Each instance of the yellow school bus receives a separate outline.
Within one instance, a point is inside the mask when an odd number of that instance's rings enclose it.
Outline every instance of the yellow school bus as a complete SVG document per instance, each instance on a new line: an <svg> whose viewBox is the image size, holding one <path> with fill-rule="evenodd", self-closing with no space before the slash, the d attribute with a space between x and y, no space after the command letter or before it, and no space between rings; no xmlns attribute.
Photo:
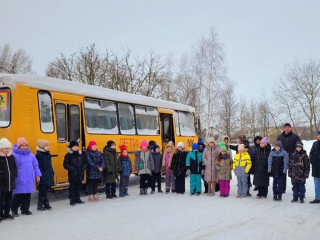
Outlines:
<svg viewBox="0 0 320 240"><path fill-rule="evenodd" d="M119 145L126 145L133 165L134 163L134 153L139 147L142 140L155 140L162 150L166 143L171 140L176 144L181 141L185 144L186 148L190 150L193 143L197 141L197 127L194 108L181 104L143 96L136 95L70 81L33 75L0 75L0 138L6 137L14 144L20 135L26 138L32 152L36 153L37 139L48 139L51 143L52 162L55 173L55 184L53 188L57 190L68 187L68 173L63 167L63 162L70 140L77 140L81 150L85 152L87 144L92 140L97 141L99 150L102 151L108 140L113 140L117 145L117 152Z"/></svg>

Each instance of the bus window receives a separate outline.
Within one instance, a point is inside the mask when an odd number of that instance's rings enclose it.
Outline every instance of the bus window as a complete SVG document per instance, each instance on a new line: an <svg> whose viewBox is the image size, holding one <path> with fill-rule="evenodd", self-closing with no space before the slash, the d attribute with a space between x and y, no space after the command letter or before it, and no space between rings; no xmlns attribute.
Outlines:
<svg viewBox="0 0 320 240"><path fill-rule="evenodd" d="M152 107L136 106L136 115L137 127L137 131L139 135L159 135L158 113L157 109Z"/></svg>
<svg viewBox="0 0 320 240"><path fill-rule="evenodd" d="M58 142L66 142L67 140L66 122L66 108L64 104L61 104L59 103L55 105L56 111L56 118L57 134L57 138Z"/></svg>
<svg viewBox="0 0 320 240"><path fill-rule="evenodd" d="M7 127L10 125L11 117L11 112L10 93L10 89L9 89L3 88L5 89L0 89L0 129L1 127L3 128Z"/></svg>
<svg viewBox="0 0 320 240"><path fill-rule="evenodd" d="M119 132L118 128L117 115L117 110L115 102L105 101L99 100L85 99L84 103L85 109L85 115L87 132L90 134L118 134Z"/></svg>
<svg viewBox="0 0 320 240"><path fill-rule="evenodd" d="M38 102L40 118L40 127L42 132L47 133L53 133L54 129L52 111L52 103L51 96L48 92L40 91L38 93Z"/></svg>
<svg viewBox="0 0 320 240"><path fill-rule="evenodd" d="M134 114L132 105L128 104L119 103L118 105L119 113L120 129L122 134L134 135L136 134L135 127L134 118Z"/></svg>
<svg viewBox="0 0 320 240"><path fill-rule="evenodd" d="M70 141L73 140L79 141L80 139L80 120L79 107L76 105L70 105L69 116L69 131Z"/></svg>
<svg viewBox="0 0 320 240"><path fill-rule="evenodd" d="M164 117L163 118L163 140L166 142L170 141L171 139L170 122L170 120L168 116Z"/></svg>
<svg viewBox="0 0 320 240"><path fill-rule="evenodd" d="M180 112L179 110L178 115L180 132L181 136L196 136L195 129L194 115L188 112Z"/></svg>
<svg viewBox="0 0 320 240"><path fill-rule="evenodd" d="M177 111L174 111L174 115L176 130L176 134L177 136L181 136L179 122L179 115Z"/></svg>

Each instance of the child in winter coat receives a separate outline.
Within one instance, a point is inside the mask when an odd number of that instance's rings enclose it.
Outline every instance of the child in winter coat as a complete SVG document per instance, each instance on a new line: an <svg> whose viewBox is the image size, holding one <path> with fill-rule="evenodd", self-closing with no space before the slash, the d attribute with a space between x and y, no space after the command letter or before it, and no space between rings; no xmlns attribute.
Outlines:
<svg viewBox="0 0 320 240"><path fill-rule="evenodd" d="M120 165L122 170L120 176L120 192L119 196L122 197L129 196L128 192L129 178L132 172L132 168L131 161L128 155L127 148L125 145L122 145L118 147L120 148L119 165Z"/></svg>
<svg viewBox="0 0 320 240"><path fill-rule="evenodd" d="M288 153L282 148L282 144L281 141L277 141L274 145L274 148L269 155L268 160L268 171L269 175L273 176L273 192L274 196L273 200L276 201L282 201L282 196L283 190L282 186L284 173L285 174L286 174L288 169L289 159Z"/></svg>
<svg viewBox="0 0 320 240"><path fill-rule="evenodd" d="M248 175L252 164L251 161L250 155L245 150L244 144L239 144L238 147L238 153L235 155L233 164L233 168L236 176L237 176L238 186L238 194L235 198L242 198L247 197L248 184L247 183L248 179Z"/></svg>
<svg viewBox="0 0 320 240"><path fill-rule="evenodd" d="M105 147L103 151L104 153L105 165L106 167L104 175L105 191L107 200L108 199L112 199L117 198L116 193L116 184L119 180L119 174L121 173L122 169L120 164L118 158L116 150L116 145L114 141L110 140Z"/></svg>
<svg viewBox="0 0 320 240"><path fill-rule="evenodd" d="M189 152L187 156L186 163L187 170L187 174L190 175L190 196L191 196L195 195L194 190L195 188L196 190L196 194L198 197L201 193L201 175L204 171L204 166L202 158L202 154L199 150L199 145L195 143L192 146L192 152Z"/></svg>
<svg viewBox="0 0 320 240"><path fill-rule="evenodd" d="M168 194L170 191L171 189L172 193L175 193L175 182L174 175L170 168L171 166L172 159L174 150L174 145L172 141L170 141L166 146L166 148L163 156L162 165L162 172L166 174L165 175L166 181L165 180L166 192L164 193ZM171 188L172 185L172 190Z"/></svg>
<svg viewBox="0 0 320 240"><path fill-rule="evenodd" d="M171 169L173 172L175 177L175 181L176 193L179 194L184 194L185 192L185 175L187 170L186 167L186 160L188 153L188 151L184 149L185 147L183 142L179 142L176 149L175 150L172 158Z"/></svg>
<svg viewBox="0 0 320 240"><path fill-rule="evenodd" d="M252 163L252 168L254 175L254 179L253 183L257 188L258 190L257 199L263 199L267 198L268 192L269 183L268 164L268 158L271 151L271 146L268 142L268 138L264 137L261 141L259 146L255 151L253 154L251 159Z"/></svg>
<svg viewBox="0 0 320 240"><path fill-rule="evenodd" d="M293 198L292 203L298 202L298 198L300 198L300 203L304 203L305 194L306 190L305 186L306 180L309 176L310 168L310 161L308 156L306 152L303 148L303 143L301 142L297 142L296 145L296 150L291 156L289 164L289 176L291 180L293 186L292 191L293 189Z"/></svg>
<svg viewBox="0 0 320 240"><path fill-rule="evenodd" d="M218 180L218 171L215 166L217 157L219 153L219 147L215 145L215 141L212 137L208 139L208 143L203 153L203 161L205 165L204 178L205 182L206 180L208 184L208 192L207 196L214 196L215 194L215 187Z"/></svg>
<svg viewBox="0 0 320 240"><path fill-rule="evenodd" d="M137 171L139 176L140 176L140 195L147 195L147 191L149 184L151 175L154 170L154 163L151 151L149 150L148 149L148 144L146 140L143 140L140 145L140 149L135 153L135 171Z"/></svg>
<svg viewBox="0 0 320 240"><path fill-rule="evenodd" d="M11 220L15 219L10 215L10 210L13 190L15 189L15 180L17 176L17 168L15 160L11 150L12 146L10 142L5 138L0 139L0 222L3 220Z"/></svg>
<svg viewBox="0 0 320 240"><path fill-rule="evenodd" d="M88 201L91 202L98 202L100 201L98 195L98 186L101 180L102 172L104 171L105 167L105 163L103 155L98 149L97 143L94 141L90 141L88 145L87 151L85 155L87 164L87 175L88 197Z"/></svg>
<svg viewBox="0 0 320 240"><path fill-rule="evenodd" d="M218 176L220 187L220 197L228 197L230 192L230 180L232 179L232 175L231 173L233 166L233 161L230 155L229 155L227 147L223 144L221 144L220 150L219 148L220 152L217 158L215 166L218 171Z"/></svg>
<svg viewBox="0 0 320 240"><path fill-rule="evenodd" d="M80 150L79 151L79 146L77 141L73 140L71 141L70 142L69 147L65 156L63 165L66 170L68 170L69 189L69 193L70 205L72 206L76 204L80 204L85 203L81 200L80 195L80 190L84 176L84 172L86 168L86 164L84 154L83 156Z"/></svg>
<svg viewBox="0 0 320 240"><path fill-rule="evenodd" d="M155 184L157 181L158 193L163 193L163 191L161 189L161 172L162 160L163 156L160 152L160 149L158 145L153 145L153 150L152 154L154 163L154 170L152 173L152 177L151 186L152 190L151 194L154 194L155 192Z"/></svg>
<svg viewBox="0 0 320 240"><path fill-rule="evenodd" d="M34 191L35 181L39 184L41 174L36 157L32 154L29 147L28 148L28 143L25 138L19 137L16 144L13 147L13 155L15 159L17 167L18 175L16 179L16 188L13 192L14 196L12 202L12 213L13 217L19 216L18 213L18 209L21 205L21 214L26 215L32 215L32 212L29 211L30 205L31 195Z"/></svg>
<svg viewBox="0 0 320 240"><path fill-rule="evenodd" d="M46 210L51 210L52 208L49 203L49 200L47 196L48 191L53 185L54 187L54 172L52 166L50 150L50 142L46 140L42 139L41 139L39 140L38 141L37 152L36 157L38 161L40 172L41 170L42 176L40 177L40 181L38 185L39 194L38 195L38 201L37 210L41 211Z"/></svg>

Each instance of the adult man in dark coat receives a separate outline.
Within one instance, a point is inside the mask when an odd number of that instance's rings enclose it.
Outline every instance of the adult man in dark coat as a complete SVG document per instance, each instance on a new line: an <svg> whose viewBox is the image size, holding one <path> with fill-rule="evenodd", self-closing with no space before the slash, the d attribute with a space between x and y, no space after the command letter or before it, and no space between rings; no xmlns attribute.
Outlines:
<svg viewBox="0 0 320 240"><path fill-rule="evenodd" d="M320 131L318 131L317 136L317 140L314 142L310 152L310 156L309 156L312 167L312 177L314 177L315 193L315 198L312 202L311 200L310 203L320 203Z"/></svg>
<svg viewBox="0 0 320 240"><path fill-rule="evenodd" d="M290 160L291 155L294 153L296 144L297 142L301 142L301 141L300 137L296 134L292 132L292 129L290 123L286 123L284 126L284 132L279 135L277 139L277 140L281 141L283 148L288 154ZM283 179L283 193L287 192L286 191L286 183L287 175L285 172Z"/></svg>

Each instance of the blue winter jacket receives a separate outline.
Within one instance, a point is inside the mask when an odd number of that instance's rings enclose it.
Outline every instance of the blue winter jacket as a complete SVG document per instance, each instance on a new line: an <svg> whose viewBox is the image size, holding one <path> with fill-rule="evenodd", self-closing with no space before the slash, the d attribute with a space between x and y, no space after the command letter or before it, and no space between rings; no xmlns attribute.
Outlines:
<svg viewBox="0 0 320 240"><path fill-rule="evenodd" d="M204 164L202 158L202 153L198 151L193 151L188 153L186 161L186 165L187 169L190 169L192 175L193 174L201 174L201 172L204 168Z"/></svg>
<svg viewBox="0 0 320 240"><path fill-rule="evenodd" d="M103 173L99 171L100 166L104 171L105 167L105 163L103 155L101 152L97 151L88 150L86 153L87 169L87 178L90 179L101 179L102 174Z"/></svg>
<svg viewBox="0 0 320 240"><path fill-rule="evenodd" d="M283 149L281 149L277 152L274 148L270 153L268 159L268 172L271 173L272 173L272 175L276 177L282 174L287 172L289 163L289 156L287 152Z"/></svg>
<svg viewBox="0 0 320 240"><path fill-rule="evenodd" d="M132 172L132 165L129 157L121 157L120 155L119 160L120 164L122 167L122 171L121 176L130 176L130 175Z"/></svg>

